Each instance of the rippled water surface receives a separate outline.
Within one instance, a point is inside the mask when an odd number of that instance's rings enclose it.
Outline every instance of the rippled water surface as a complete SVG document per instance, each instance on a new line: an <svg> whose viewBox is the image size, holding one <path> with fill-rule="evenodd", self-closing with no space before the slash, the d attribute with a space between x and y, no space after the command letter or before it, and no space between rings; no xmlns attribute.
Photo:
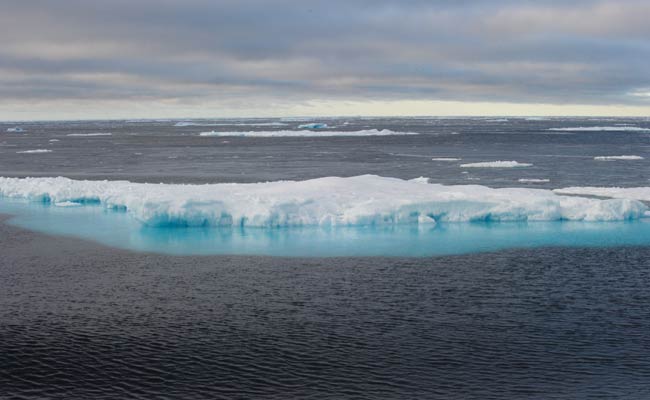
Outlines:
<svg viewBox="0 0 650 400"><path fill-rule="evenodd" d="M569 398L648 398L650 394L650 251L646 248L606 249L544 249L425 259L343 258L339 259L240 257L177 257L136 254L102 248L82 242L40 236L5 226L0 233L3 254L0 264L0 398L276 398Z"/></svg>

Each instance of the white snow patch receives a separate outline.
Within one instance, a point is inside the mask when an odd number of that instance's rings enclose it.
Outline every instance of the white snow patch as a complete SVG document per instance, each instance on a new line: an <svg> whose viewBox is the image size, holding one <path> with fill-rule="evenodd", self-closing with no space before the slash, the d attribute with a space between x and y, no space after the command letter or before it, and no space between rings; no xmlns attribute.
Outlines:
<svg viewBox="0 0 650 400"><path fill-rule="evenodd" d="M627 161L642 160L645 158L644 157L633 155L623 155L619 156L600 156L594 157L594 160L601 161L611 161L622 160Z"/></svg>
<svg viewBox="0 0 650 400"><path fill-rule="evenodd" d="M221 132L213 131L200 133L199 135L208 137L212 136L223 137L230 137L234 136L245 137L331 137L344 136L348 137L363 136L379 136L402 135L416 135L419 133L409 132L396 132L385 129L381 130L373 129L368 130L352 131L317 131L305 130L295 131L289 130L267 131L228 132Z"/></svg>
<svg viewBox="0 0 650 400"><path fill-rule="evenodd" d="M179 122L174 125L175 127L198 126L286 126L286 123L278 122L246 122L248 123L232 122L228 123L224 122L217 123L205 122Z"/></svg>
<svg viewBox="0 0 650 400"><path fill-rule="evenodd" d="M46 149L36 149L32 150L28 150L15 152L18 154L33 154L48 153L52 152L52 150Z"/></svg>
<svg viewBox="0 0 650 400"><path fill-rule="evenodd" d="M519 181L517 182L524 183L547 183L551 181L548 179L529 178L521 178L517 180Z"/></svg>
<svg viewBox="0 0 650 400"><path fill-rule="evenodd" d="M554 192L558 194L584 195L604 197L620 199L629 199L650 202L650 187L633 187L629 188L611 187L566 187L568 188L555 189Z"/></svg>
<svg viewBox="0 0 650 400"><path fill-rule="evenodd" d="M534 165L529 163L522 163L515 161L492 161L490 162L482 162L462 164L460 166L464 168L509 168L528 167Z"/></svg>
<svg viewBox="0 0 650 400"><path fill-rule="evenodd" d="M328 125L325 123L310 123L306 124L303 124L298 126L299 129L324 129L328 128Z"/></svg>
<svg viewBox="0 0 650 400"><path fill-rule="evenodd" d="M96 133L76 133L68 134L65 136L72 137L86 137L105 136L112 136L112 133L98 132Z"/></svg>
<svg viewBox="0 0 650 400"><path fill-rule="evenodd" d="M555 131L578 132L588 132L611 131L616 131L623 132L627 131L632 132L650 132L650 129L646 128L642 128L633 126L596 126L592 127L576 127L554 128L549 128L548 131Z"/></svg>
<svg viewBox="0 0 650 400"><path fill-rule="evenodd" d="M507 188L495 189L478 185L447 186L438 184L424 184L424 178L412 181L369 175L347 178L329 177L303 181L283 181L248 184L217 184L195 185L133 183L126 181L82 181L65 178L0 178L0 196L58 203L67 201L81 203L99 203L108 208L123 210L145 224L153 226L205 226L250 227L381 225L432 223L440 221L539 221L560 220L605 221L636 219L644 217L649 208L641 202L627 198L606 200L559 195L549 190L522 188Z"/></svg>

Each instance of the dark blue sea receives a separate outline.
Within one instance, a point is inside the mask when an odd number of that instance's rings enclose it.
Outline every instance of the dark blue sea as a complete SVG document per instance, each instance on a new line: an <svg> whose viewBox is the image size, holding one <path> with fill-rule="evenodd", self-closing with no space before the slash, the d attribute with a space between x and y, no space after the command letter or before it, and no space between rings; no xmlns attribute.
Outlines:
<svg viewBox="0 0 650 400"><path fill-rule="evenodd" d="M57 210L42 203L17 205L0 199L0 212L7 214L0 228L0 399L650 399L650 238L646 220L587 225L557 222L542 225L474 224L442 226L426 232L404 228L342 235L331 242L305 228L231 236L204 230L181 234L136 228L127 214L107 214L91 206ZM605 118L339 118L294 120L277 119L138 121L18 122L0 124L0 176L122 180L156 183L242 183L370 174L405 179L426 176L434 183L551 189L573 186L650 187L650 120ZM312 137L199 136L207 131L258 132L293 130L308 122L327 123L330 130L355 132L372 129L420 133L415 135ZM533 164L525 168L459 168L459 164L501 160ZM626 155L637 159L595 160ZM237 245L211 251L229 240ZM441 251L420 251L430 245ZM275 254L273 248L292 248ZM24 132L6 132L19 126Z"/></svg>

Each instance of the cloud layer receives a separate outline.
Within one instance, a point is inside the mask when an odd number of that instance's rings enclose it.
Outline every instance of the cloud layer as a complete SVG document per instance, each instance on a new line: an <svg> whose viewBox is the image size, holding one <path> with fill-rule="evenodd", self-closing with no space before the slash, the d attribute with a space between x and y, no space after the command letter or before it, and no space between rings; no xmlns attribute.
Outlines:
<svg viewBox="0 0 650 400"><path fill-rule="evenodd" d="M650 3L643 1L484 1L440 0L436 1L332 0L327 1L211 0L25 0L3 2L0 8L0 84L4 103L55 102L63 107L76 102L153 103L189 108L215 103L231 108L305 103L312 101L396 101L411 100L648 106L650 99L650 75L647 68L650 62Z"/></svg>

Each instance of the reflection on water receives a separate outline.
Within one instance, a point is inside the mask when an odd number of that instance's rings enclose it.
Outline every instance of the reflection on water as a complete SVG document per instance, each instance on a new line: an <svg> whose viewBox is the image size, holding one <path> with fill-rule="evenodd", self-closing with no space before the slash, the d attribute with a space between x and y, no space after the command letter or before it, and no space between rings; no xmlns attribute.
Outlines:
<svg viewBox="0 0 650 400"><path fill-rule="evenodd" d="M38 203L3 199L0 203L0 212L15 215L9 222L15 225L45 233L67 235L92 240L106 245L139 251L186 255L241 254L303 257L356 256L427 256L471 253L504 249L550 246L617 246L650 244L650 220L605 223L567 222L450 223L424 226L405 225L323 228L318 227L284 228L167 228L143 226L127 213L105 209L99 206L89 205L83 207L65 208Z"/></svg>

